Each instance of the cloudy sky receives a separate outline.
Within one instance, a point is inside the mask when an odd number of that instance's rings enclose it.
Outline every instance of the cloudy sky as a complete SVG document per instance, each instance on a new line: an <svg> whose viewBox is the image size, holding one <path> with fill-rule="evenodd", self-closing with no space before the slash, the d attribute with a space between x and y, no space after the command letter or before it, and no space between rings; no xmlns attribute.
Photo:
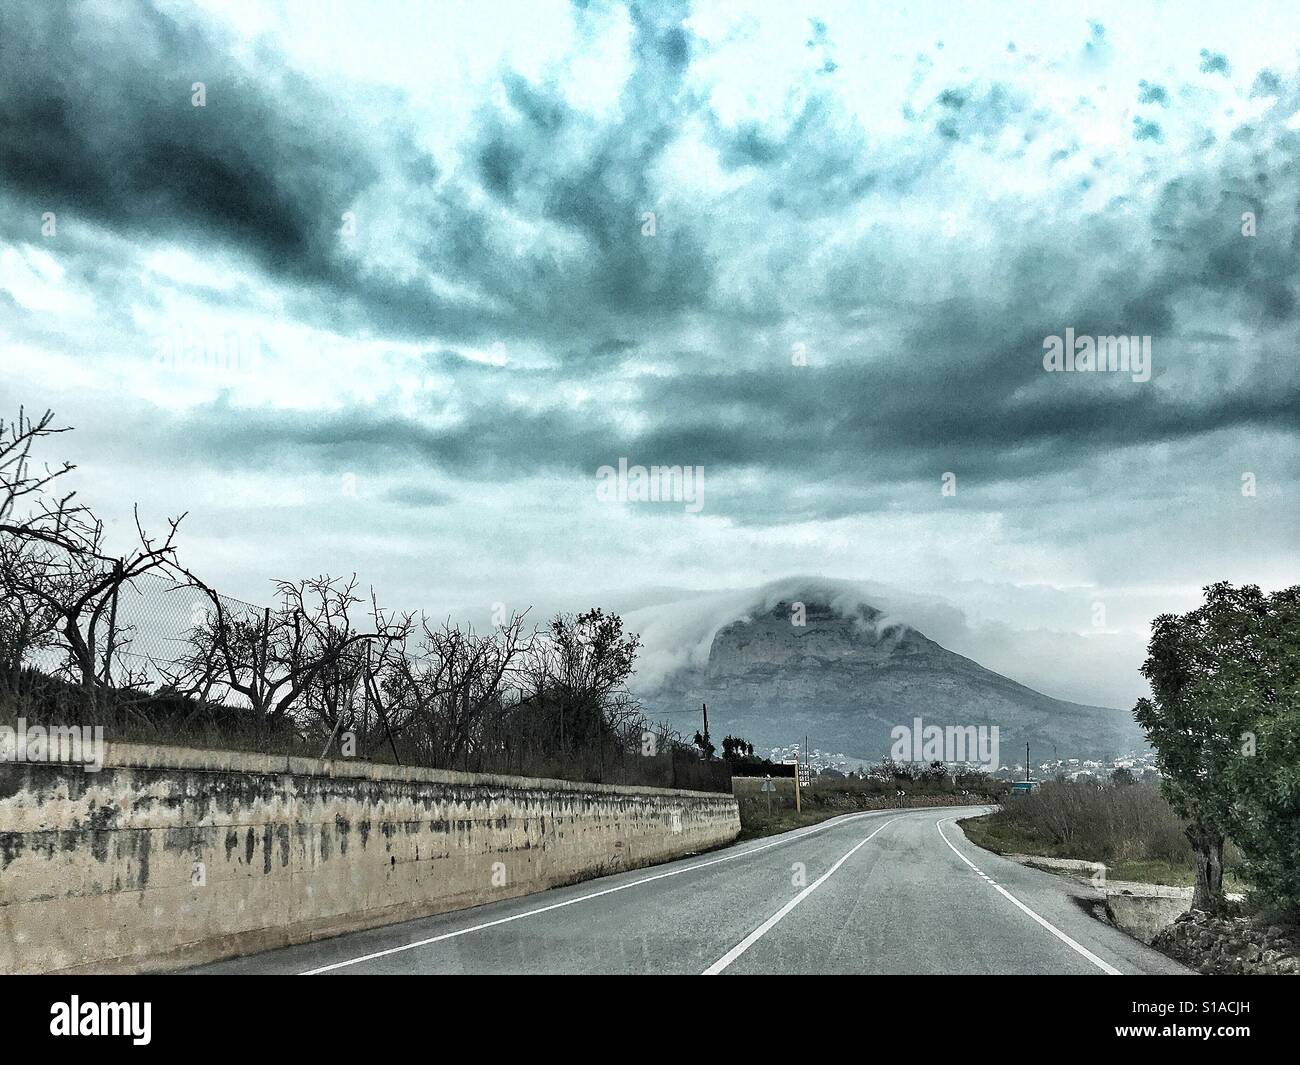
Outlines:
<svg viewBox="0 0 1300 1065"><path fill-rule="evenodd" d="M50 3L7 6L0 39L0 401L54 410L75 429L49 456L77 461L76 484L124 541L133 501L149 521L185 510L183 557L227 593L264 602L271 578L356 572L394 606L487 615L492 605L631 608L687 590L747 588L795 574L874 581L946 600L1003 643L997 668L1083 701L1131 701L1149 618L1190 604L1211 579L1295 584L1300 426L1299 24L1283 3L907 3L200 3ZM1045 372L1042 343L1065 333L1151 336L1152 376ZM627 462L704 467L704 505L600 501L597 469Z"/></svg>

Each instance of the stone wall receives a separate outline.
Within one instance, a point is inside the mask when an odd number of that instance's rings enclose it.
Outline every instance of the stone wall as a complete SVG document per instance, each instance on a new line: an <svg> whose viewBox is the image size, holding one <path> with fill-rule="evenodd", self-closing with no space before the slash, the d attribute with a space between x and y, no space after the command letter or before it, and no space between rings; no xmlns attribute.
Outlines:
<svg viewBox="0 0 1300 1065"><path fill-rule="evenodd" d="M101 773L57 765L0 763L0 973L146 971L168 969L475 905L698 852L730 842L739 832L737 804L730 795L471 774L360 763L109 743Z"/></svg>
<svg viewBox="0 0 1300 1065"><path fill-rule="evenodd" d="M1183 914L1154 936L1152 946L1203 974L1300 975L1300 929L1293 927L1262 925L1241 917L1220 917L1194 909Z"/></svg>

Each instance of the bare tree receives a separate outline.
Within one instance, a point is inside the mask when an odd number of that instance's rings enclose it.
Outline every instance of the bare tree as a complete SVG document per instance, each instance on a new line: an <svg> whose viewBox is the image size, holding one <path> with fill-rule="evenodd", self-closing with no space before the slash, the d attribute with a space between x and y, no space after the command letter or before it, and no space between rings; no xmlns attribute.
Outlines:
<svg viewBox="0 0 1300 1065"><path fill-rule="evenodd" d="M408 638L401 641L390 641L372 651L368 664L366 680L367 691L396 756L396 740L400 737L416 759L426 764L436 764L433 753L439 746L436 739L440 701L445 691L443 681L447 668L446 662L412 646Z"/></svg>
<svg viewBox="0 0 1300 1065"><path fill-rule="evenodd" d="M490 635L475 634L472 629L461 630L449 622L435 630L423 625L427 651L440 663L441 689L438 694L441 713L437 726L437 754L443 764L450 766L465 758L476 744L482 748L485 742L484 727L489 718L499 713L505 701L509 675L516 660L532 641L522 635L523 615L516 615Z"/></svg>
<svg viewBox="0 0 1300 1065"><path fill-rule="evenodd" d="M0 690L10 694L18 693L22 668L33 653L50 648L56 641L57 616L46 602L23 590L38 580L42 563L40 547L10 534L0 535Z"/></svg>
<svg viewBox="0 0 1300 1065"><path fill-rule="evenodd" d="M98 691L113 684L113 664L130 638L117 621L116 607L121 589L145 573L175 566L175 535L184 515L168 520L167 534L161 541L145 533L136 510L134 520L139 545L121 557L108 553L103 524L89 509L73 502L74 492L58 496L49 491L56 480L76 467L71 464L33 466L32 450L37 441L69 430L53 426L51 411L32 421L21 408L16 420L0 422L0 540L4 541L4 576L8 616L50 622L67 655L67 667L95 705ZM118 678L118 683L137 684L141 678L137 675Z"/></svg>
<svg viewBox="0 0 1300 1065"><path fill-rule="evenodd" d="M220 595L187 572L188 583L206 594L212 607L207 618L190 633L190 651L183 664L184 684L176 684L179 691L206 695L219 687L248 701L257 719L273 729L291 721L301 731L315 731L322 725L334 731L342 713L349 713L352 694L360 688L362 671L357 654L370 641L383 645L405 641L414 624L410 616L389 614L376 607L372 594L371 629L358 632L352 617L362 600L356 596L357 577L344 580L324 576L296 582L277 581L278 607L266 609L260 617L231 617Z"/></svg>
<svg viewBox="0 0 1300 1065"><path fill-rule="evenodd" d="M517 614L491 632L481 635L447 621L437 628L422 618L418 643L404 641L375 649L367 674L368 705L373 709L397 757L396 737L401 736L404 746L424 762L445 767L509 763L513 739L506 725L510 708L517 703L523 662L531 650L537 633L524 631L525 614Z"/></svg>
<svg viewBox="0 0 1300 1065"><path fill-rule="evenodd" d="M168 520L167 534L161 541L146 533L135 513L135 524L139 546L119 558L105 553L103 523L88 516L77 534L78 546L66 547L38 537L33 541L37 546L28 555L28 564L11 571L14 592L53 615L57 633L68 660L67 666L94 706L98 690L113 685L112 664L129 641L129 635L118 622L116 606L121 589L148 572L171 570L175 565L175 536L183 516ZM139 677L132 677L129 683L138 683Z"/></svg>
<svg viewBox="0 0 1300 1065"><path fill-rule="evenodd" d="M96 524L84 508L73 503L74 492L61 496L52 496L49 489L57 479L76 468L69 462L53 467L43 463L38 469L32 463L31 449L41 439L69 431L71 427L54 427L52 412L48 410L34 422L21 407L17 418L9 421L0 418L0 536L15 536L28 541L38 541L70 551L85 551L87 535Z"/></svg>
<svg viewBox="0 0 1300 1065"><path fill-rule="evenodd" d="M33 421L20 409L17 420L0 422L0 680L15 675L35 647L53 643L66 651L66 667L95 703L107 687L139 688L143 698L194 699L193 710L182 701L178 712L187 721L217 705L244 704L241 714L266 729L289 728L304 737L326 737L326 752L344 728L387 741L397 758L399 738L424 763L445 766L523 765L529 755L542 765L577 751L588 766L598 755L603 774L606 751L625 754L645 724L627 685L640 643L617 616L595 609L579 615L558 615L544 632L525 632L522 613L484 635L446 621L440 626L380 609L372 590L366 619L355 578L277 582L277 606L247 613L231 612L225 599L177 562L175 540L182 517L169 520L165 538L152 538L134 516L138 546L122 556L108 551L101 520L52 486L74 466L36 467L31 454L38 441L61 432L48 412ZM142 576L153 571L172 578L174 586L198 588L211 608L190 632L188 652L177 662L151 664L165 684L144 696L145 673L126 670L121 658L133 635L118 615L118 596ZM118 699L114 705L135 714L135 701Z"/></svg>
<svg viewBox="0 0 1300 1065"><path fill-rule="evenodd" d="M638 635L624 633L622 618L595 608L579 615L557 614L532 650L524 667L518 706L512 716L513 727L538 755L580 768L584 765L604 775L607 752L621 758L638 743L645 726L640 707L627 688L640 644Z"/></svg>

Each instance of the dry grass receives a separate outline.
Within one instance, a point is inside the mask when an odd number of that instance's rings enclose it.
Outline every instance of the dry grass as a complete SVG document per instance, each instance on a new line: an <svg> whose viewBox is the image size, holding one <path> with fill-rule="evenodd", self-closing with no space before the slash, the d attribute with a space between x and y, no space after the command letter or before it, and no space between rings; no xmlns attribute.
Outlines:
<svg viewBox="0 0 1300 1065"><path fill-rule="evenodd" d="M1192 884L1195 876L1191 847L1184 834L1184 824L1153 783L1099 787L1086 783L1048 782L1029 795L1011 799L996 813L964 820L961 825L971 841L996 853L1079 859L1105 863L1111 879L1180 885ZM1225 852L1225 866L1229 873L1240 865L1240 854L1230 844Z"/></svg>

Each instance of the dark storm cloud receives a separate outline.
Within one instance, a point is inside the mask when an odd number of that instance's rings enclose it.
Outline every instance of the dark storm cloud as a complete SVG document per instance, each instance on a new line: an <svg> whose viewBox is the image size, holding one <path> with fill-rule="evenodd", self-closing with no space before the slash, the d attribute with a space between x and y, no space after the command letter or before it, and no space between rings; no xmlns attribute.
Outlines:
<svg viewBox="0 0 1300 1065"><path fill-rule="evenodd" d="M762 173L759 185L766 191L766 209L802 218L832 215L854 204L875 187L887 170L873 154L866 138L859 129L836 131L831 106L826 96L812 96L784 133L770 132L749 121L729 129L715 125L714 134L721 164L728 168L757 167Z"/></svg>
<svg viewBox="0 0 1300 1065"><path fill-rule="evenodd" d="M1080 221L1067 245L1052 231L1002 247L1010 297L984 293L895 309L908 324L899 345L870 357L843 357L822 365L792 367L785 356L719 369L702 353L676 352L670 374L627 377L632 340L613 336L570 350L557 367L490 366L445 352L432 363L453 376L465 413L438 427L360 406L335 413L258 412L207 406L173 422L163 447L235 466L296 462L307 468L397 470L412 461L452 477L504 480L544 472L584 476L624 455L635 461L766 472L772 487L766 503L716 490L710 508L748 521L766 506L773 520L836 516L886 507L874 486L932 479L954 466L973 481L1015 480L1089 465L1095 454L1224 434L1295 430L1300 401L1300 375L1231 333L1208 337L1183 321L1209 293L1224 301L1235 326L1262 331L1290 320L1300 263L1300 227L1280 159L1261 169L1270 147L1291 145L1296 135L1282 128L1283 107L1210 170L1170 175L1147 217ZM1102 375L1043 375L1042 340L1067 326L1091 335L1151 334L1155 344L1155 381L1143 388ZM576 374L578 381L608 372L633 394L618 406L553 402L524 407L501 400L512 388L537 386ZM1253 205L1270 223L1248 242L1237 225L1240 205ZM1259 371L1232 386L1215 379L1224 359ZM794 485L824 481L829 490L778 504ZM635 430L622 418L624 404L644 417Z"/></svg>
<svg viewBox="0 0 1300 1065"><path fill-rule="evenodd" d="M243 68L213 34L199 24L175 20L145 0L136 0L106 8L54 1L9 8L0 39L0 172L9 188L35 207L153 239L173 237L236 244L253 253L267 269L296 276L328 276L332 271L332 247L340 213L374 176L345 124L322 92L266 56L263 70ZM192 106L190 86L197 81L207 85L207 106Z"/></svg>
<svg viewBox="0 0 1300 1065"><path fill-rule="evenodd" d="M616 119L599 125L568 103L557 86L535 85L510 72L502 79L508 106L484 110L480 134L470 149L473 175L504 215L545 222L579 243L577 252L559 255L552 248L513 248L495 236L493 221L482 216L461 220L466 227L483 226L481 238L457 248L459 267L482 282L515 318L498 326L510 332L526 318L529 332L565 342L575 329L607 329L619 319L636 318L642 325L670 321L689 308L707 305L713 278L709 254L692 212L663 213L651 174L697 104L684 90L683 77L690 59L690 37L677 22L687 11L680 5L632 5L634 68L621 95ZM646 213L655 214L653 235L644 231Z"/></svg>
<svg viewBox="0 0 1300 1065"><path fill-rule="evenodd" d="M426 486L402 484L387 490L384 494L385 500L403 507L420 509L445 506L453 500L448 494Z"/></svg>
<svg viewBox="0 0 1300 1065"><path fill-rule="evenodd" d="M1274 71L1265 68L1257 74L1250 92L1250 98L1277 96L1282 92L1282 81Z"/></svg>
<svg viewBox="0 0 1300 1065"><path fill-rule="evenodd" d="M1189 396L1118 386L1089 375L1064 375L1060 387L1044 387L1026 395L1005 386L1011 376L1035 382L1042 377L1038 351L1000 352L1001 363L971 364L971 376L935 380L934 365L792 367L777 373L697 373L642 379L635 407L650 423L634 432L621 422L618 411L596 407L525 409L492 403L487 397L512 383L511 370L476 365L471 372L485 386L463 417L439 427L357 406L338 412L247 411L217 403L133 431L178 458L227 467L392 471L415 467L466 480L504 481L544 472L590 477L598 467L628 455L632 462L703 465L714 471L760 469L783 485L865 479L874 485L933 479L954 465L975 482L1036 476L1091 462L1090 456L1220 433L1296 429L1300 384L1293 377L1270 389L1251 388ZM803 505L823 517L841 512L858 496L826 495ZM1001 364L1003 377L981 376Z"/></svg>
<svg viewBox="0 0 1300 1065"><path fill-rule="evenodd" d="M44 211L54 212L65 235L72 228L90 247L67 249L64 258L75 270L123 269L125 251L106 263L101 242L85 234L84 222L98 225L140 246L173 240L195 253L209 247L252 260L267 281L282 287L298 317L350 332L365 324L403 335L425 335L434 321L456 336L482 323L482 309L459 306L435 295L427 285L351 259L339 248L342 217L381 177L380 157L413 184L433 179L438 169L399 125L381 135L366 132L341 98L286 67L282 59L261 45L250 62L236 55L228 38L196 17L176 17L147 0L133 0L107 7L55 0L8 10L0 40L0 170L7 200L1 223L11 240L33 239ZM193 84L204 84L205 106L193 106Z"/></svg>
<svg viewBox="0 0 1300 1065"><path fill-rule="evenodd" d="M533 333L570 334L574 323L563 311L608 319L633 314L671 315L706 297L710 275L701 243L686 225L668 226L654 241L641 239L642 213L657 206L647 173L676 133L681 75L690 57L688 35L657 7L635 12L637 73L628 83L619 124L601 129L579 119L559 96L507 73L508 113L484 115L484 132L471 152L475 167L438 184L439 168L397 123L380 138L365 132L341 100L263 51L251 67L233 54L228 41L204 23L176 19L145 0L94 18L93 8L68 2L26 6L8 13L0 44L0 174L23 209L6 211L10 237L31 239L45 210L148 240L179 239L194 247L213 244L250 255L276 284L301 283L289 295L298 316L347 332L363 327L409 336L504 339ZM385 166L413 193L403 206L423 260L478 295L461 301L434 293L423 279L393 276L377 263L354 260L339 249L340 216L381 179ZM557 257L553 249L522 247L503 235L500 214L471 205L465 182L481 183L505 211L543 218L580 239L578 251ZM191 105L193 82L206 84L206 107Z"/></svg>
<svg viewBox="0 0 1300 1065"><path fill-rule="evenodd" d="M1168 92L1159 84L1150 83L1144 79L1139 82L1138 103L1149 104L1155 103L1167 108L1169 104Z"/></svg>
<svg viewBox="0 0 1300 1065"><path fill-rule="evenodd" d="M1161 141L1163 136L1160 125L1155 122L1144 120L1135 115L1133 122L1134 126L1133 136L1136 141Z"/></svg>
<svg viewBox="0 0 1300 1065"><path fill-rule="evenodd" d="M1004 85L995 83L989 86L975 87L951 87L942 91L921 119L930 118L937 133L948 140L964 140L976 136L989 137L996 136L1005 126L1026 110L1026 103Z"/></svg>
<svg viewBox="0 0 1300 1065"><path fill-rule="evenodd" d="M383 104L398 118L381 135L358 123L337 98L264 52L247 68L210 26L174 20L141 0L125 16L93 20L82 7L32 4L8 16L0 47L0 174L26 207L72 212L141 243L171 239L245 250L295 319L388 338L437 337L425 367L449 378L454 403L400 415L393 400L312 412L214 402L133 429L177 461L240 467L399 471L412 462L460 479L506 480L541 472L586 475L624 455L633 461L766 471L777 482L773 521L887 507L872 486L930 480L954 466L975 480L1016 480L1087 464L1090 452L1295 427L1300 371L1274 365L1258 339L1295 322L1300 232L1291 166L1300 138L1284 124L1298 103L1297 85L1265 70L1255 86L1277 101L1213 152L1183 157L1159 143L1192 104L1145 79L1136 98L1160 109L1127 130L1155 160L1104 212L1083 205L1091 181L1105 181L1122 162L1089 156L1023 86L989 78L918 89L904 139L869 132L821 80L789 117L723 121L687 74L704 46L683 27L684 6L632 5L630 73L607 120L577 108L556 81L502 71L502 101L482 104L458 160L433 161L401 126L399 99ZM894 215L942 205L936 186L988 227L984 268L959 295L927 296L925 284L949 269L940 251L895 232ZM1144 387L1101 375L1044 375L1041 341L1070 327L1087 335L1152 335L1155 379ZM397 203L415 269L399 275L338 245L339 213L376 189ZM675 191L667 155L693 122L734 188L708 203ZM1003 167L1092 165L1089 178L1016 195L986 188L988 159ZM95 295L128 292L133 277L101 244L65 257L71 281ZM762 334L794 319L821 358L795 368L784 345ZM446 346L454 341L505 344L508 366L470 361ZM1213 298L1223 342L1203 356L1201 309ZM443 497L394 487L389 501L412 507L441 506ZM758 519L762 501L714 496L731 514ZM1050 163L1024 161L1026 146L1055 133ZM790 490L812 479L834 487L794 501ZM884 349L852 315L890 327ZM1243 239L1238 219L1247 209L1259 217L1258 235ZM1111 46L1095 26L1088 53L1100 63ZM207 82L208 107L191 107L190 82ZM814 68L831 36L813 23ZM434 293L426 274L456 282L457 294ZM1220 362L1230 360L1245 377L1223 382ZM705 318L709 340L682 334ZM644 212L655 212L655 235L642 235ZM1229 72L1207 53L1208 73ZM589 385L585 403L565 393Z"/></svg>
<svg viewBox="0 0 1300 1065"><path fill-rule="evenodd" d="M1201 59L1200 70L1204 73L1216 73L1226 76L1231 73L1231 67L1226 56L1220 53L1211 52L1206 49L1201 49Z"/></svg>

